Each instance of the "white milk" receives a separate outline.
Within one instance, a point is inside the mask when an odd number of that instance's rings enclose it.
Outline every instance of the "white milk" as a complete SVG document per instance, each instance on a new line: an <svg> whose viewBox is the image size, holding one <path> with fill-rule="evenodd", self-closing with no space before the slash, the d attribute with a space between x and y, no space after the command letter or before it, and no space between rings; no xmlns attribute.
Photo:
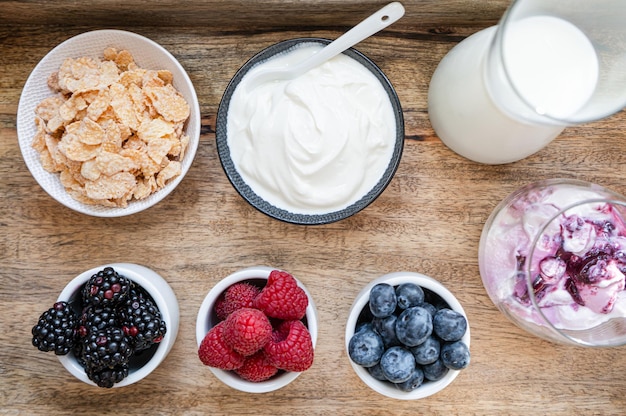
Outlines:
<svg viewBox="0 0 626 416"><path fill-rule="evenodd" d="M442 59L431 80L428 99L430 121L436 133L445 144L458 154L475 161L490 164L508 163L522 159L540 150L562 132L564 125L543 125L512 118L507 111L496 106L485 83L487 55L497 27L492 27L472 35L455 47ZM595 88L597 77L597 58L590 42L576 27L560 19L541 16L524 19L510 26L507 36L505 58L514 68L509 75L517 90L532 107L541 113L561 118L573 113L586 103ZM511 94L512 89L491 84L494 93L500 101L509 107L519 106L520 98Z"/></svg>
<svg viewBox="0 0 626 416"><path fill-rule="evenodd" d="M523 97L524 101L539 114L559 119L565 119L583 107L592 96L596 87L599 72L598 59L592 44L582 31L572 24L564 20L549 16L537 16L523 19L511 25L503 38L503 56L513 88Z"/></svg>

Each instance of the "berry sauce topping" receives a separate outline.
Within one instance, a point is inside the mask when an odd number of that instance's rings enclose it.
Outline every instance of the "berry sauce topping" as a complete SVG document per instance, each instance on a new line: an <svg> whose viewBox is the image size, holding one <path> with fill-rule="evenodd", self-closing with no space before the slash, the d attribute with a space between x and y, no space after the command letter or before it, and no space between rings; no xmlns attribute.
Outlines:
<svg viewBox="0 0 626 416"><path fill-rule="evenodd" d="M538 260L538 270L534 271L532 287L536 301L541 303L548 294L558 291L566 291L572 299L572 307L586 306L598 313L607 313L611 312L618 293L624 289L626 266L626 228L621 220L613 212L613 221L608 220L594 221L574 215L564 218L557 234L542 236L542 250L553 245L552 252ZM527 265L526 257L517 255L517 279L515 295L522 304L530 304L530 299L525 280ZM602 209L612 212L606 205Z"/></svg>

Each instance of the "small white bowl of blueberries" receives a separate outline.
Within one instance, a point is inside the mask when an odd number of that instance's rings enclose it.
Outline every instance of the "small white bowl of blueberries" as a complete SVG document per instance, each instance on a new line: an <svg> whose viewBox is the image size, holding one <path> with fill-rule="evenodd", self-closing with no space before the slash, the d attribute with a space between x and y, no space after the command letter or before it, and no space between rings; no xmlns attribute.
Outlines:
<svg viewBox="0 0 626 416"><path fill-rule="evenodd" d="M370 282L357 296L353 304L347 321L345 337L346 348L353 369L363 382L378 393L395 399L410 400L425 398L440 391L449 385L470 362L470 330L465 312L456 297L438 281L422 274L411 272L397 272L384 275Z"/></svg>

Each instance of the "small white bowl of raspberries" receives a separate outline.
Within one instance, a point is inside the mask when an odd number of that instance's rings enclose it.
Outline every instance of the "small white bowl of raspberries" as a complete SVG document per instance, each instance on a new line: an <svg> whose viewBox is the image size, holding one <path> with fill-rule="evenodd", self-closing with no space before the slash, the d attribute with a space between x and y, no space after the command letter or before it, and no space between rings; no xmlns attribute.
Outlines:
<svg viewBox="0 0 626 416"><path fill-rule="evenodd" d="M443 284L428 276L412 272L395 272L374 279L358 294L351 308L346 326L345 341L350 363L358 376L365 384L377 392L391 398L403 400L413 400L428 397L446 388L470 363L470 330L465 311L455 296Z"/></svg>
<svg viewBox="0 0 626 416"><path fill-rule="evenodd" d="M199 360L221 381L232 388L248 393L264 393L280 389L293 381L313 364L318 327L317 311L311 295L300 281L287 272L264 266L256 266L237 271L223 279L210 290L199 309L196 324L196 333Z"/></svg>
<svg viewBox="0 0 626 416"><path fill-rule="evenodd" d="M32 345L41 351L54 352L63 366L78 379L88 384L105 388L128 386L150 375L167 356L175 341L179 325L179 306L175 294L165 279L149 268L140 265L127 263L114 263L95 267L80 274L67 284L52 307L42 313L32 330Z"/></svg>

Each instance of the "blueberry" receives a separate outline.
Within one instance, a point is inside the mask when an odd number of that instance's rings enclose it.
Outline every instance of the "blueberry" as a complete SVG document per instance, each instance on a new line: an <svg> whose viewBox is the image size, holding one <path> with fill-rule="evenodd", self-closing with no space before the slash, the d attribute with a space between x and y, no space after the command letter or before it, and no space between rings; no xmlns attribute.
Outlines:
<svg viewBox="0 0 626 416"><path fill-rule="evenodd" d="M431 335L422 343L414 347L410 348L410 350L413 354L417 363L423 365L430 364L434 362L439 358L440 352L440 343L438 339L432 335Z"/></svg>
<svg viewBox="0 0 626 416"><path fill-rule="evenodd" d="M441 349L441 359L444 365L449 368L455 370L460 370L466 368L470 362L470 354L469 349L466 344L461 341L455 341L457 342L445 343Z"/></svg>
<svg viewBox="0 0 626 416"><path fill-rule="evenodd" d="M416 306L418 306L422 307L428 310L429 313L434 317L434 316L437 312L437 308L431 304L426 302L423 302Z"/></svg>
<svg viewBox="0 0 626 416"><path fill-rule="evenodd" d="M397 320L397 316L393 315L383 318L373 318L372 323L373 330L378 333L381 337L386 348L394 346L400 345L395 333L395 325Z"/></svg>
<svg viewBox="0 0 626 416"><path fill-rule="evenodd" d="M396 293L398 307L402 309L406 309L410 307L416 306L424 302L424 293L423 289L419 286L415 284L411 283L405 283L397 286L395 293Z"/></svg>
<svg viewBox="0 0 626 416"><path fill-rule="evenodd" d="M377 333L372 330L367 328L363 328L358 332L354 334L350 340L348 350L350 358L356 363L364 367L371 367L378 363L384 351L384 345L381 337Z"/></svg>
<svg viewBox="0 0 626 416"><path fill-rule="evenodd" d="M365 322L358 322L356 326L355 333L357 333L363 330L367 329L369 330L373 330L373 326L371 322L363 321Z"/></svg>
<svg viewBox="0 0 626 416"><path fill-rule="evenodd" d="M406 381L401 383L396 383L395 385L398 389L402 391L409 392L414 390L420 386L423 382L425 377L423 371L420 367L416 367L410 378Z"/></svg>
<svg viewBox="0 0 626 416"><path fill-rule="evenodd" d="M423 343L433 332L432 317L426 309L418 306L405 309L399 316L396 322L396 335L399 341L408 347L413 347Z"/></svg>
<svg viewBox="0 0 626 416"><path fill-rule="evenodd" d="M460 313L447 308L438 310L433 319L433 329L436 335L445 341L457 341L461 339L467 330L467 319Z"/></svg>
<svg viewBox="0 0 626 416"><path fill-rule="evenodd" d="M392 315L395 310L397 305L397 301L394 288L390 285L385 283L381 283L376 285L371 289L370 294L369 305L371 313L376 317L383 318Z"/></svg>
<svg viewBox="0 0 626 416"><path fill-rule="evenodd" d="M432 381L437 381L441 379L446 375L449 370L449 368L444 365L443 361L439 357L439 359L432 363L424 366L422 368L426 379Z"/></svg>
<svg viewBox="0 0 626 416"><path fill-rule="evenodd" d="M367 370L371 376L380 381L388 381L382 371L382 369L380 363L368 368L367 369Z"/></svg>
<svg viewBox="0 0 626 416"><path fill-rule="evenodd" d="M386 350L383 354L380 360L381 369L386 378L393 383L401 383L409 380L416 367L416 363L412 353L408 350L399 346L395 346Z"/></svg>

